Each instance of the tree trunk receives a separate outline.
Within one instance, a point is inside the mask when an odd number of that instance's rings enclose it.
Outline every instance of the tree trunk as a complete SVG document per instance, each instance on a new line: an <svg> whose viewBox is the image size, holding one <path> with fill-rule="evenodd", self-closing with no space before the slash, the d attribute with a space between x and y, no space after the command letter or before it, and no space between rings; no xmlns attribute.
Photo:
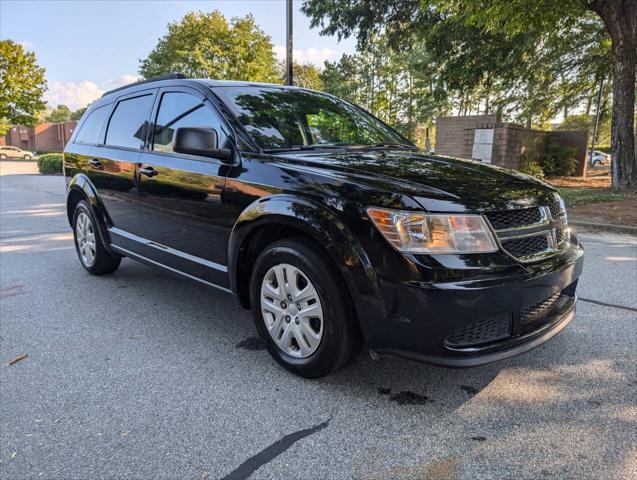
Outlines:
<svg viewBox="0 0 637 480"><path fill-rule="evenodd" d="M589 8L598 14L604 23L612 41L613 61L613 101L611 127L612 182L613 188L626 189L637 187L637 167L634 124L635 106L635 83L637 52L637 0L595 0L589 4Z"/></svg>

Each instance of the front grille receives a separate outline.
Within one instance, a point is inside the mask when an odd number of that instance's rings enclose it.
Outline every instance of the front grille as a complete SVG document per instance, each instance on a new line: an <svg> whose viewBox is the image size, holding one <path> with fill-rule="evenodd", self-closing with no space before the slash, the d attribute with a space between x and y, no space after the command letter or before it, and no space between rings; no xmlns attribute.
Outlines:
<svg viewBox="0 0 637 480"><path fill-rule="evenodd" d="M552 218L556 220L561 218L563 217L565 213L562 207L560 202L553 202L548 205L548 207L551 213Z"/></svg>
<svg viewBox="0 0 637 480"><path fill-rule="evenodd" d="M496 232L502 248L512 256L523 262L534 261L555 253L566 244L568 237L568 231L566 221L566 213L560 201L554 201L542 206L485 213L487 218Z"/></svg>
<svg viewBox="0 0 637 480"><path fill-rule="evenodd" d="M518 238L507 240L503 240L501 243L503 248L508 252L515 257L520 258L532 257L533 256L546 251L549 249L549 242L546 233L542 233L542 234L534 236Z"/></svg>
<svg viewBox="0 0 637 480"><path fill-rule="evenodd" d="M533 334L557 320L556 312L560 311L574 294L574 283L565 288L562 292L558 292L543 300L521 310L491 317L457 328L445 339L445 347L457 350L479 348L489 348L490 344L527 335Z"/></svg>
<svg viewBox="0 0 637 480"><path fill-rule="evenodd" d="M499 230L526 226L539 223L542 221L542 215L540 209L536 207L529 208L513 210L492 212L488 213L487 217L491 223L494 229Z"/></svg>
<svg viewBox="0 0 637 480"><path fill-rule="evenodd" d="M552 318L551 314L558 304L562 296L561 292L558 292L544 300L524 309L520 313L520 334L525 335L539 329L550 322Z"/></svg>
<svg viewBox="0 0 637 480"><path fill-rule="evenodd" d="M522 310L521 309L520 318L522 323L529 323L534 321L541 317L546 316L555 305L559 298L562 293L558 292L546 299Z"/></svg>
<svg viewBox="0 0 637 480"><path fill-rule="evenodd" d="M511 315L507 314L505 315L488 318L462 327L454 331L446 340L446 344L451 347L458 348L476 346L485 344L507 338L511 335Z"/></svg>

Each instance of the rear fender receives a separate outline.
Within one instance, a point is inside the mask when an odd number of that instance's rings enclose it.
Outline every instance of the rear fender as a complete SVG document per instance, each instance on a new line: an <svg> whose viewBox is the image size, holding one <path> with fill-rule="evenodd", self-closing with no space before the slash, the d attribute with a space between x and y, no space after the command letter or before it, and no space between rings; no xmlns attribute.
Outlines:
<svg viewBox="0 0 637 480"><path fill-rule="evenodd" d="M110 223L110 219L98 195L97 190L88 177L82 173L77 173L69 182L67 188L67 213L69 222L72 226L74 211L72 204L72 199L76 194L80 194L87 203L92 213L98 224L98 233L106 249L110 251L110 236L108 230L108 226Z"/></svg>

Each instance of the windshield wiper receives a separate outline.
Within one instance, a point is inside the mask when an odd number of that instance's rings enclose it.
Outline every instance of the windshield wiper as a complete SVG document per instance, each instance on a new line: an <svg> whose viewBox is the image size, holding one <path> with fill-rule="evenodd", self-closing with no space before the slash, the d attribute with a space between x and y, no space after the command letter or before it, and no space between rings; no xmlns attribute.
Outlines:
<svg viewBox="0 0 637 480"><path fill-rule="evenodd" d="M407 144L395 143L383 142L379 142L381 143L353 145L350 145L349 148L384 148L382 147L392 148L417 149L419 148L415 146Z"/></svg>
<svg viewBox="0 0 637 480"><path fill-rule="evenodd" d="M328 145L294 145L286 147L280 147L276 148L264 149L263 151L267 153L283 152L288 151L314 150L319 149L324 149L328 148L333 149L340 149L344 148L343 146L327 144Z"/></svg>

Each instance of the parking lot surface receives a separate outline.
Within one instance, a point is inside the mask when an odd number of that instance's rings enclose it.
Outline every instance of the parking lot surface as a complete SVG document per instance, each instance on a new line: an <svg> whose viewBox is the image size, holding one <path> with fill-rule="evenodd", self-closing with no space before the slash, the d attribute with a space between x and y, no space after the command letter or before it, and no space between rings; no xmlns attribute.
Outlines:
<svg viewBox="0 0 637 480"><path fill-rule="evenodd" d="M7 479L40 478L64 479L91 478L213 479L217 478L286 479L444 479L637 478L637 238L610 234L581 234L586 250L585 271L579 286L580 301L574 322L559 336L531 353L496 365L466 370L443 369L393 358L371 359L365 350L351 367L319 380L302 380L279 367L260 346L249 312L241 309L233 298L125 259L112 276L94 277L84 271L77 260L66 216L64 182L60 176L5 175L0 178L0 384L0 477ZM24 354L29 356L9 366L8 362Z"/></svg>

